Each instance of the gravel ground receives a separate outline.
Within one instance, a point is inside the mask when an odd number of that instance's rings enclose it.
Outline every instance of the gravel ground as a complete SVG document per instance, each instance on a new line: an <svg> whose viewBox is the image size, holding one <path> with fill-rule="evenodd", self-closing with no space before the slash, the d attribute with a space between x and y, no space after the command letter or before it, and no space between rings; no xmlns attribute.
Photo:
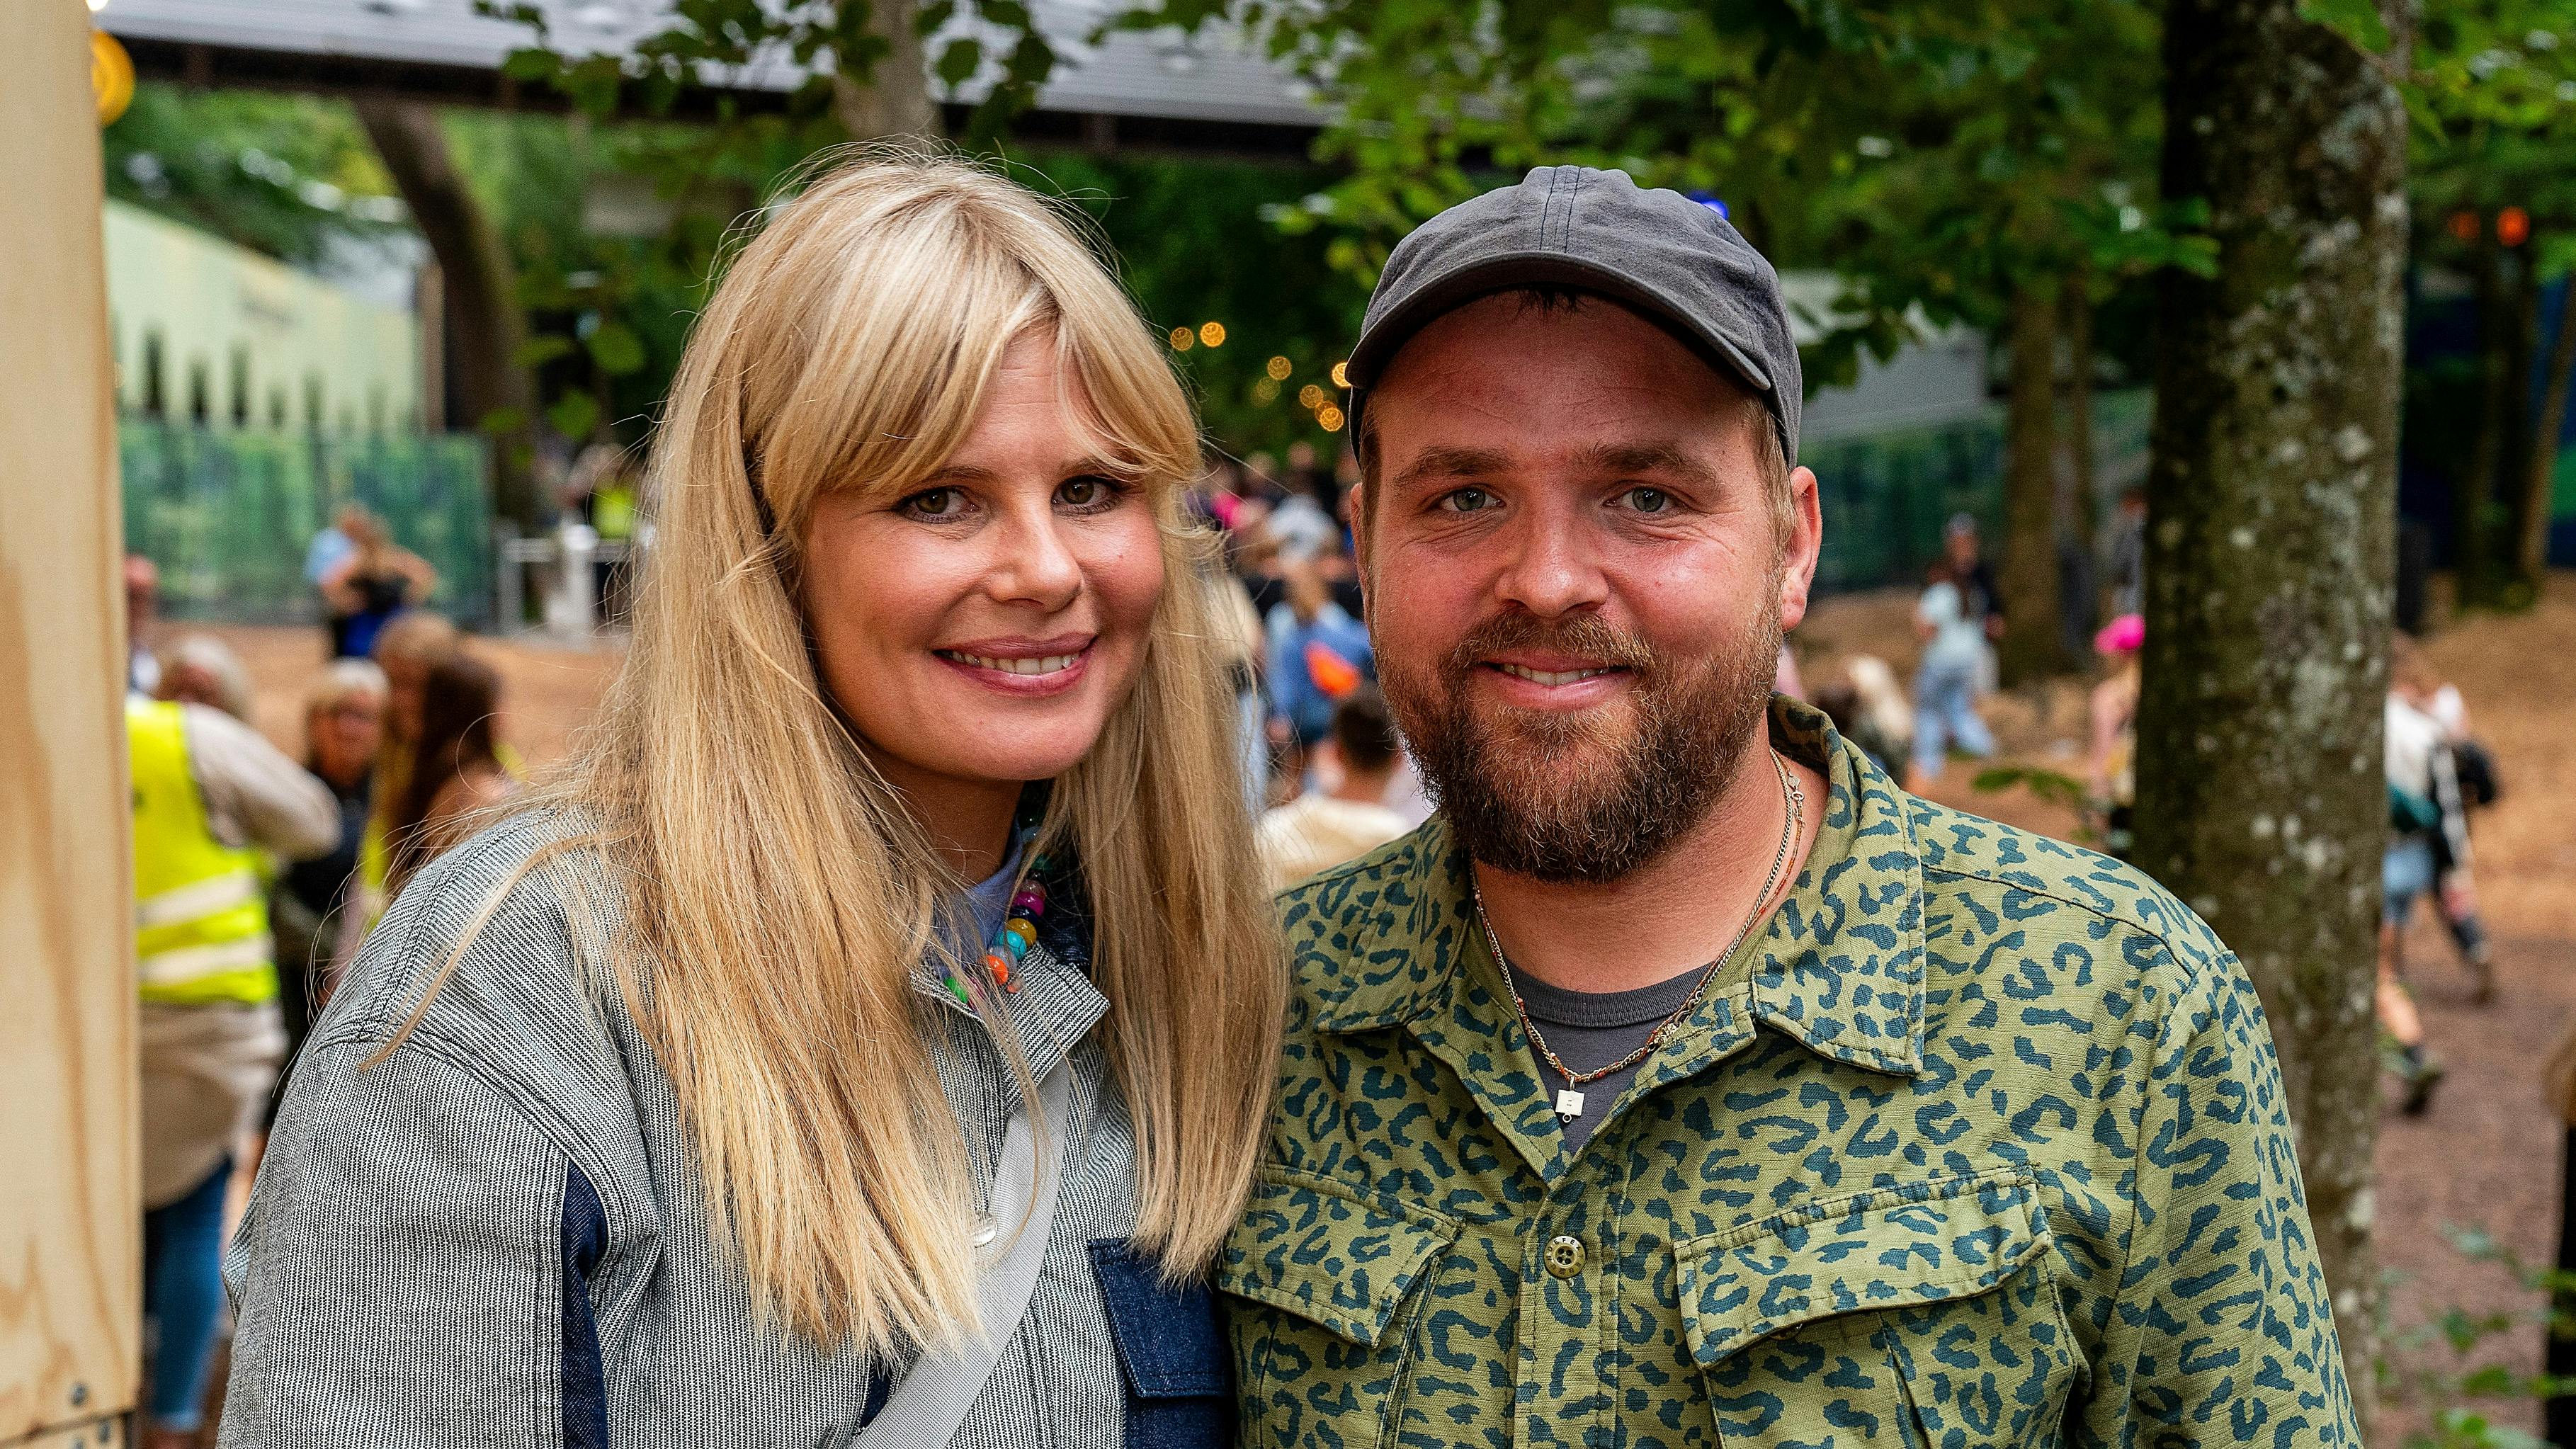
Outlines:
<svg viewBox="0 0 2576 1449"><path fill-rule="evenodd" d="M2450 1072L2430 1111L2420 1118L2385 1117L2378 1147L2380 1251L2390 1285L2387 1312L2391 1336L2413 1364L2445 1363L2449 1352L2421 1340L2447 1311L2522 1319L2471 1357L2536 1372L2541 1342L2530 1295L2504 1266L2467 1257L2452 1242L2455 1230L2480 1229L2527 1263L2546 1263L2556 1244L2560 1127L2542 1095L2546 1066L2576 1018L2576 831L2564 804L2576 795L2576 574L2559 575L2534 613L2513 619L2475 619L2440 632L2427 647L2432 660L2463 689L2477 731L2498 757L2505 796L2476 822L2480 886L2497 947L2500 989L2495 1005L2476 1008L2446 943L2426 925L2408 943L2414 981L2433 1045ZM534 766L560 758L617 667L618 653L479 639L473 643L504 675L506 736ZM1912 595L1879 593L1824 600L1797 638L1809 681L1824 679L1842 655L1869 649L1909 675L1915 648L1908 620ZM241 652L259 684L258 724L285 749L300 750L300 694L322 662L318 630L226 626L210 629ZM2080 772L2083 690L2068 683L2036 697L1999 696L1989 714L2008 757ZM1986 796L1970 787L1971 769L1955 765L1926 793L1994 818L2062 835L2074 826L2067 813L2018 792ZM2389 1397L2376 1440L2396 1445L2423 1422L2430 1405L2400 1389ZM2486 1407L2501 1423L2537 1430L2536 1408L2508 1401Z"/></svg>
<svg viewBox="0 0 2576 1449"><path fill-rule="evenodd" d="M499 733L534 768L553 762L568 753L574 733L585 723L623 658L618 648L576 649L553 644L473 638L468 647L495 667L504 681ZM302 699L325 664L325 645L319 628L176 624L161 625L165 638L191 632L210 633L223 640L242 657L257 687L254 722L281 748L302 757Z"/></svg>

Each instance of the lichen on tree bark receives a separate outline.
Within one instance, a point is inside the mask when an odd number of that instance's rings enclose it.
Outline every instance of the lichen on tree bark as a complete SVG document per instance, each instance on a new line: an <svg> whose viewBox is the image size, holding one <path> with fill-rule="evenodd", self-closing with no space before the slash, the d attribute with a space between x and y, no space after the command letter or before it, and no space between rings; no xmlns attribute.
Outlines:
<svg viewBox="0 0 2576 1449"><path fill-rule="evenodd" d="M2397 49L2375 56L2299 14L2298 0L2175 0L2167 12L2165 195L2207 200L2220 253L2215 275L2164 279L2150 489L2145 681L2139 719L2136 859L2217 928L2246 963L2267 1007L2286 1082L2315 1235L2331 1286L2352 1390L2367 1422L2376 1271L2371 1244L2372 1153L2379 1103L2371 1003L2385 809L2381 734L2392 589L2404 251L2406 118L2388 75L2402 68L2407 13L2402 0L2379 0Z"/></svg>

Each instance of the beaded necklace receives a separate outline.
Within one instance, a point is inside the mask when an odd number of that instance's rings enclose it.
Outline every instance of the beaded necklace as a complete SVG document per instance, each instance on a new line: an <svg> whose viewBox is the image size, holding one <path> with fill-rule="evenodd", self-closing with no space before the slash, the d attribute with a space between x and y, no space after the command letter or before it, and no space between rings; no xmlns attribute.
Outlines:
<svg viewBox="0 0 2576 1449"><path fill-rule="evenodd" d="M1566 1084L1555 1098L1555 1111L1563 1120L1578 1117L1585 1111L1586 1093L1577 1089L1640 1063L1660 1045L1670 1030L1698 1004L1718 969L1732 956L1770 900L1803 819L1804 794L1775 749L1769 752L1781 785L1785 809L1783 833L1768 875L1750 911L1725 949L1706 966L1689 995L1629 1054L1592 1072L1570 1070L1547 1043L1527 1010L1513 971L1485 912L1480 885L1471 879L1471 892L1477 917L1490 953L1500 967L1523 1029L1535 1052Z"/></svg>
<svg viewBox="0 0 2576 1449"><path fill-rule="evenodd" d="M1046 888L1037 876L1048 868L1049 858L1042 854L1034 858L1015 889L1004 921L992 936L982 962L997 986L1014 995L1021 989L1013 970L1037 941L1036 921L1043 916L1048 900ZM972 1009L974 1004L967 987L952 966L945 975L945 985L960 1003Z"/></svg>

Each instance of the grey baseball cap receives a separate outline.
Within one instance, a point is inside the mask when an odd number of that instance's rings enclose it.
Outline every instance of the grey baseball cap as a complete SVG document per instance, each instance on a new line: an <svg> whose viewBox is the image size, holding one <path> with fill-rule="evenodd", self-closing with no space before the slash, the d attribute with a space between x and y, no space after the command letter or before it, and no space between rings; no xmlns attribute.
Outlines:
<svg viewBox="0 0 2576 1449"><path fill-rule="evenodd" d="M1563 166L1533 168L1523 180L1461 203L1432 218L1397 244L1373 292L1358 341L1345 368L1354 425L1370 388L1402 345L1440 315L1493 292L1531 285L1565 286L1606 296L1658 321L1758 394L1778 429L1786 458L1796 460L1803 377L1776 271L1715 208L1669 190L1639 188L1625 172Z"/></svg>

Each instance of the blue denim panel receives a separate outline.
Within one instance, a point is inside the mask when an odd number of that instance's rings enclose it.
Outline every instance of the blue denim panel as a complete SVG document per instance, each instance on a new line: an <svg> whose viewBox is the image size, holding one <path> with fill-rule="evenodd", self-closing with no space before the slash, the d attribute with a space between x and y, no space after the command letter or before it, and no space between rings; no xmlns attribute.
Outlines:
<svg viewBox="0 0 2576 1449"><path fill-rule="evenodd" d="M1125 1240L1101 1239L1088 1244L1127 1384L1124 1449L1219 1449L1234 1442L1235 1408L1230 1355L1215 1296L1203 1282L1167 1288L1155 1259L1134 1252Z"/></svg>
<svg viewBox="0 0 2576 1449"><path fill-rule="evenodd" d="M567 1449L608 1449L603 1362L586 1281L602 1260L607 1240L604 1206L595 1188L579 1167L568 1165L561 1225L562 1251L561 1296L561 1403L563 1442Z"/></svg>

